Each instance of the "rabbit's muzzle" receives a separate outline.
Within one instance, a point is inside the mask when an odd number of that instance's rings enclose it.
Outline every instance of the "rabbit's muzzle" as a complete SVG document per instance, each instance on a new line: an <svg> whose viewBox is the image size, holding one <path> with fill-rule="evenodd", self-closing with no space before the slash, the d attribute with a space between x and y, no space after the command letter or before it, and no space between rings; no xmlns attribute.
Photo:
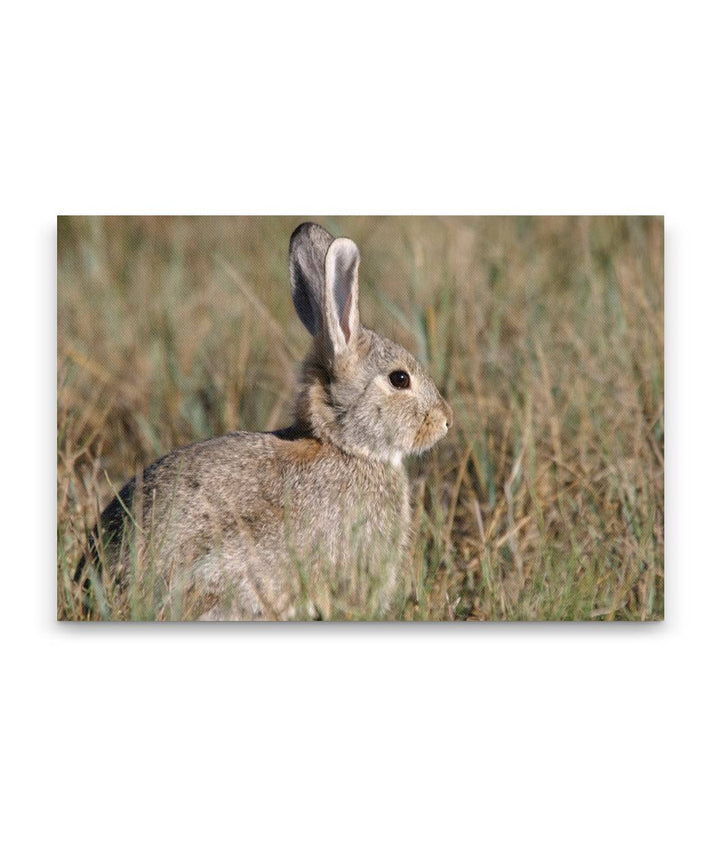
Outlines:
<svg viewBox="0 0 720 856"><path fill-rule="evenodd" d="M453 411L443 398L438 404L430 408L417 433L413 445L413 451L418 452L425 451L433 446L446 435L453 423Z"/></svg>

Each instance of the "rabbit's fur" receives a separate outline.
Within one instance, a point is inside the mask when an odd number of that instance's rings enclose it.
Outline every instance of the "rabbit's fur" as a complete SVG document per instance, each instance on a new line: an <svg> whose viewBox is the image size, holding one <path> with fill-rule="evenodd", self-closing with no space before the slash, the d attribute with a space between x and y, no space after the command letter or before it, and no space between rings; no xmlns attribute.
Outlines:
<svg viewBox="0 0 720 856"><path fill-rule="evenodd" d="M298 315L313 336L313 344L302 366L293 427L270 433L236 432L175 450L146 469L141 478L131 480L101 515L100 534L92 538L95 565L105 567L106 578L126 587L151 580L156 602L168 605L180 593L183 606L177 617L234 618L332 617L339 614L382 615L387 608L408 550L410 520L407 479L400 458L429 448L447 433L453 413L421 366L404 348L360 325L358 311L358 249L348 238L335 239L319 225L306 223L297 228L290 239L290 275L293 301ZM410 388L396 388L389 376L402 370L410 377Z"/></svg>

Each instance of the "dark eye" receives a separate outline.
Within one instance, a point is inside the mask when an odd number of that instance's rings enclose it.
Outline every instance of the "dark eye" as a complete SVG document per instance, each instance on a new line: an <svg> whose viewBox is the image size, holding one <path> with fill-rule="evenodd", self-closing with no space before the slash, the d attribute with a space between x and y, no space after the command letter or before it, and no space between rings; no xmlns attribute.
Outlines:
<svg viewBox="0 0 720 856"><path fill-rule="evenodd" d="M408 373L401 370L390 372L389 376L389 380L394 387L400 389L406 389L410 387L410 377Z"/></svg>

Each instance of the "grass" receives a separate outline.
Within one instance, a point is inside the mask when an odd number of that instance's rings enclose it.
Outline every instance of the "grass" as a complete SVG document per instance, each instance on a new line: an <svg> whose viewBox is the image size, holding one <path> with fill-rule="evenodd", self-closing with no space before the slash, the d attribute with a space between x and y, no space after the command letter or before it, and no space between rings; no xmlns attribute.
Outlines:
<svg viewBox="0 0 720 856"><path fill-rule="evenodd" d="M333 233L351 236L361 249L361 319L414 352L427 367L456 412L452 433L425 457L409 461L417 536L410 571L390 617L417 620L647 620L663 618L663 458L664 440L663 291L663 224L661 218L368 218L316 218ZM271 430L289 423L295 367L310 341L291 305L287 268L287 243L292 230L303 218L60 217L58 229L58 617L80 618L81 594L71 579L89 526L127 478L173 447L236 429ZM110 607L106 617L123 618L130 614Z"/></svg>

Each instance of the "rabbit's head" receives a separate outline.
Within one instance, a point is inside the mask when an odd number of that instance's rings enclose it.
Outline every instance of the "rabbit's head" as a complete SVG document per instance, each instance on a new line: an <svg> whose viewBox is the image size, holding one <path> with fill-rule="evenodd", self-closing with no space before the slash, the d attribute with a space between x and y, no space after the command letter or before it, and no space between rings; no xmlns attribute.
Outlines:
<svg viewBox="0 0 720 856"><path fill-rule="evenodd" d="M334 238L317 224L305 223L296 229L290 240L290 276L293 301L298 315L314 338L313 346L303 365L296 415L298 423L307 427L317 437L331 442L350 454L398 463L404 454L424 452L445 436L452 422L452 411L424 369L406 349L360 325L358 306L358 278L359 250L349 238Z"/></svg>

